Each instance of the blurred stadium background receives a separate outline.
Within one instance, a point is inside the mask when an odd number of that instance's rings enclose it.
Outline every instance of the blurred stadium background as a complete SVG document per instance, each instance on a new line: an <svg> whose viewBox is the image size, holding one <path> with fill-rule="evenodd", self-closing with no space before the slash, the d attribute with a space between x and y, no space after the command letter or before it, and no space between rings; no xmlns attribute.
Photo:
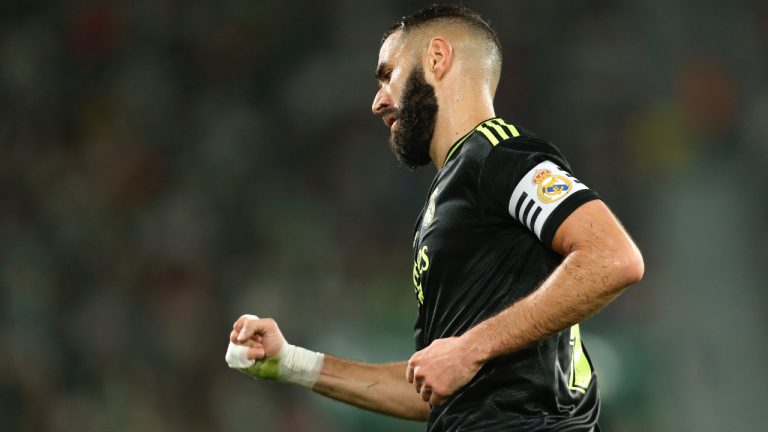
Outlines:
<svg viewBox="0 0 768 432"><path fill-rule="evenodd" d="M180 1L3 1L0 6L0 431L421 431L422 424L393 420L349 408L294 387L254 381L227 368L223 358L231 322L245 311L276 318L291 343L367 361L399 360L410 356L415 303L409 278L411 230L434 170L430 167L414 173L398 166L386 149L387 130L370 113L379 37L389 24L427 2L330 0L321 2L264 0ZM607 432L761 430L768 395L768 292L765 285L768 155L768 8L764 1L597 0L466 1L491 21L503 41L505 63L496 112L558 143L582 180L600 192L642 246L647 264L646 279L582 327L601 379L604 404L602 423Z"/></svg>

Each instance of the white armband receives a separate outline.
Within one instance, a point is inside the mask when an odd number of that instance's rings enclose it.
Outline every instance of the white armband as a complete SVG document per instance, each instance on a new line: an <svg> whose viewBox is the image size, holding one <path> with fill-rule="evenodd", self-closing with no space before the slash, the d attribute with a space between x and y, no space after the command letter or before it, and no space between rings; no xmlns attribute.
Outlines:
<svg viewBox="0 0 768 432"><path fill-rule="evenodd" d="M512 193L508 206L509 214L533 232L541 239L543 229L548 219L559 206L565 202L565 198L578 191L588 189L583 183L551 161L545 161L538 164L524 175Z"/></svg>

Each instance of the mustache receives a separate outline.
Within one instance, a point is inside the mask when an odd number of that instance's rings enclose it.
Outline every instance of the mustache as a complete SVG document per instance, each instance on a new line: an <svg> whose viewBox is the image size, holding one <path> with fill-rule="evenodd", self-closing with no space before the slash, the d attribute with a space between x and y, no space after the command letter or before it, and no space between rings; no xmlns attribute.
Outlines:
<svg viewBox="0 0 768 432"><path fill-rule="evenodd" d="M400 109L399 109L395 107L391 107L383 110L378 113L378 117L383 118L389 115L392 115L397 118L400 114Z"/></svg>

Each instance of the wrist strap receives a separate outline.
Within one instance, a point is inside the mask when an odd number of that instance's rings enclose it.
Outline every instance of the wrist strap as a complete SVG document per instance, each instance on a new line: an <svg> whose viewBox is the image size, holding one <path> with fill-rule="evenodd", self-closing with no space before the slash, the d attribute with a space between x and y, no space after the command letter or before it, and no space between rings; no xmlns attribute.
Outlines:
<svg viewBox="0 0 768 432"><path fill-rule="evenodd" d="M254 378L292 383L312 388L320 376L324 360L324 354L312 351L286 343L276 355L267 359L257 361L247 360L247 347L230 343L226 358L230 368L236 369Z"/></svg>
<svg viewBox="0 0 768 432"><path fill-rule="evenodd" d="M311 389L319 378L322 368L324 360L324 354L312 351L286 343L277 355L279 359L279 380L304 386Z"/></svg>

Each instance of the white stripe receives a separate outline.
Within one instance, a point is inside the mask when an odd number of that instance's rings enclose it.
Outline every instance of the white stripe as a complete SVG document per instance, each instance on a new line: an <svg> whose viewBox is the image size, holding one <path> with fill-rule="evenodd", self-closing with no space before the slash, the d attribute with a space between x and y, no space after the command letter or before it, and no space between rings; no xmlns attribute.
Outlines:
<svg viewBox="0 0 768 432"><path fill-rule="evenodd" d="M535 211L536 207L536 201L530 198L525 202L521 211L521 216L525 218L524 224L530 228L530 221L532 216ZM525 211L530 204L530 208L526 215Z"/></svg>
<svg viewBox="0 0 768 432"><path fill-rule="evenodd" d="M534 203L534 205L531 209L525 224L529 229L533 230L533 228L531 225L532 220L534 215L540 207L538 204ZM539 218L541 218L541 214L540 213ZM537 221L538 223L538 218Z"/></svg>

